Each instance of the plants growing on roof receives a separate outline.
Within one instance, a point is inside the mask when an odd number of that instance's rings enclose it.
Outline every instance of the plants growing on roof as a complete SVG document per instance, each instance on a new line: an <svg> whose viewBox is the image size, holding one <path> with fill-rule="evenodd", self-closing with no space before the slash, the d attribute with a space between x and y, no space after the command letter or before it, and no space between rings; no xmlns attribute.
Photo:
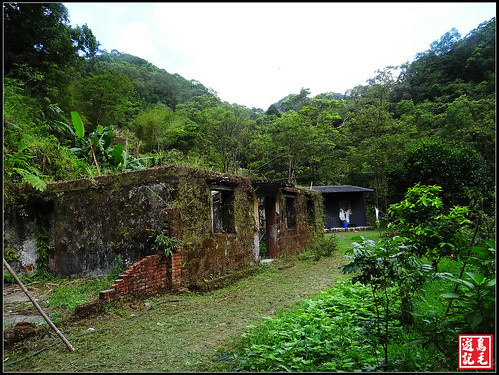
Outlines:
<svg viewBox="0 0 499 375"><path fill-rule="evenodd" d="M102 174L101 168L124 172L136 169L145 169L140 162L143 158L136 158L132 156L124 149L123 145L119 144L112 146L116 126L113 125L105 127L101 125L97 126L96 130L90 133L88 139L84 138L85 131L83 123L77 111L72 111L71 114L73 126L78 140L78 146L70 149L77 155L83 158L90 157L98 171L99 175Z"/></svg>

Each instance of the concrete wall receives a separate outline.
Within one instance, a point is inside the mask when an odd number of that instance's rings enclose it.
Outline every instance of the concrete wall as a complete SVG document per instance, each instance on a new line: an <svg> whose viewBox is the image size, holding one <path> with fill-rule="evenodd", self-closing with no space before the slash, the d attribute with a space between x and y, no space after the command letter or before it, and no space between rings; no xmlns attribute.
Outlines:
<svg viewBox="0 0 499 375"><path fill-rule="evenodd" d="M279 209L278 220L278 248L276 256L291 255L303 250L313 235L318 233L323 232L323 206L321 196L313 192L303 189L291 188L281 189L278 195ZM287 223L286 216L288 215L289 203L294 203L294 210L295 218L294 223ZM310 201L312 212L307 207L307 201Z"/></svg>
<svg viewBox="0 0 499 375"><path fill-rule="evenodd" d="M230 271L239 269L259 263L258 238L258 210L255 206L256 196L251 180L247 178L176 166L171 166L87 179L48 184L46 193L29 195L25 201L6 204L4 208L4 246L15 250L18 258L9 262L17 272L32 272L34 268L45 267L61 276L89 276L108 275L113 261L120 254L129 266L140 258L157 253L154 242L159 233L179 240L182 253L182 286L195 286L200 280L218 277ZM296 226L287 229L283 221L285 204L284 193L278 192L276 198L276 225L278 229L278 256L302 250L314 232L321 233L322 210L317 209L313 218L307 212L307 200L317 207L322 207L322 199L319 193L289 187L286 194L296 196ZM230 205L224 208L231 216L231 230L214 232L212 205L216 191L224 191L223 195L232 198ZM47 261L40 257L40 249L47 249Z"/></svg>

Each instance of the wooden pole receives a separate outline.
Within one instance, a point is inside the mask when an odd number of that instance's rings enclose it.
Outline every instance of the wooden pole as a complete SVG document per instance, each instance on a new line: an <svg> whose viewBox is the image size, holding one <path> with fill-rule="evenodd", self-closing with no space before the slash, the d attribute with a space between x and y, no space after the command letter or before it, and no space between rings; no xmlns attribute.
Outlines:
<svg viewBox="0 0 499 375"><path fill-rule="evenodd" d="M36 301L30 294L26 288L17 276L5 259L3 259L3 264L4 266L14 278L19 285L23 291L28 297L38 311L49 325L57 334L66 345L71 352L74 351L74 348L64 336L52 322L39 305Z"/></svg>

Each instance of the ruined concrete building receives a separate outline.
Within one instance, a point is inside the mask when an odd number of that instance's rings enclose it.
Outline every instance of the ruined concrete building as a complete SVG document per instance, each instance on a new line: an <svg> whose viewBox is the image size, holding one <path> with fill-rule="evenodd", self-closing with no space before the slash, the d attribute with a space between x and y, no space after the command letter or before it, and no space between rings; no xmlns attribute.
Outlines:
<svg viewBox="0 0 499 375"><path fill-rule="evenodd" d="M114 259L120 255L128 265L157 254L166 254L161 262L147 260L156 267L166 267L165 280L161 281L162 289L174 286L196 287L201 281L258 264L263 256L277 257L302 251L313 235L323 235L323 207L320 193L283 183L253 180L243 177L205 171L182 166L168 166L114 175L48 184L45 194L31 194L23 203L7 203L4 208L4 247L17 254L10 263L19 272L29 272L38 267L43 267L61 276L96 276L109 274ZM123 274L123 278L132 278L131 270L140 268L137 263Z"/></svg>

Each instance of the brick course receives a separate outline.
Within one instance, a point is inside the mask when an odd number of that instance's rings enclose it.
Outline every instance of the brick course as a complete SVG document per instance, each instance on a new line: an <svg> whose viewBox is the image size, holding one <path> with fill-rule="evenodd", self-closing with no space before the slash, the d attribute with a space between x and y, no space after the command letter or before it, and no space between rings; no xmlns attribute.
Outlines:
<svg viewBox="0 0 499 375"><path fill-rule="evenodd" d="M171 255L167 257L160 255L150 255L136 262L126 270L119 277L109 289L100 292L99 299L104 302L112 301L121 297L127 299L134 297L143 297L163 293L170 289L175 289L181 285L181 252L178 248Z"/></svg>

